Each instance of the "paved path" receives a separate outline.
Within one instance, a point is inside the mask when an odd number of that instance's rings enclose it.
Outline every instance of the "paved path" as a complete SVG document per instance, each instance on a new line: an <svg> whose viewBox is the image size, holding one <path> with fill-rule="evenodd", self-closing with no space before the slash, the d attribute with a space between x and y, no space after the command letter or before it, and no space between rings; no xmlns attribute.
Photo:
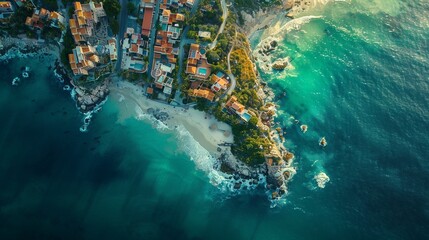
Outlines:
<svg viewBox="0 0 429 240"><path fill-rule="evenodd" d="M154 47L156 35L158 19L159 18L159 14L160 2L162 1L156 1L155 11L153 14L152 26L150 34L149 53L149 57L148 68L147 73L148 77L151 77L152 68L154 53Z"/></svg>
<svg viewBox="0 0 429 240"><path fill-rule="evenodd" d="M228 15L228 10L227 6L225 2L225 0L221 0L221 5L223 12L223 16L222 14L223 21L215 38L211 45L209 46L209 50L213 49L216 46L218 37L224 30L226 23L226 22Z"/></svg>
<svg viewBox="0 0 429 240"><path fill-rule="evenodd" d="M116 35L117 47L117 59L116 66L115 70L119 72L121 69L121 64L123 55L122 50L121 41L123 37L127 27L128 17L127 4L128 6L128 0L118 0L120 1L121 9L119 15L119 31L117 37Z"/></svg>
<svg viewBox="0 0 429 240"><path fill-rule="evenodd" d="M234 75L232 74L231 69L230 60L230 56L234 48L235 43L237 35L237 30L235 33L235 38L233 42L233 44L230 51L229 52L227 56L227 61L229 74L227 75L229 76L231 81L231 85L227 92L227 95L231 95L234 90L235 90L236 86L236 79Z"/></svg>
<svg viewBox="0 0 429 240"><path fill-rule="evenodd" d="M189 26L185 26L183 31L182 34L182 38L180 42L179 48L179 52L178 59L179 67L177 79L179 84L182 84L183 80L181 76L182 70L183 72L184 54L184 46L188 44L194 43L196 41L193 39L189 39L186 37L189 30ZM199 0L196 0L191 10L190 17L191 17L195 14L197 9L198 9ZM180 93L178 90L177 92L180 94Z"/></svg>

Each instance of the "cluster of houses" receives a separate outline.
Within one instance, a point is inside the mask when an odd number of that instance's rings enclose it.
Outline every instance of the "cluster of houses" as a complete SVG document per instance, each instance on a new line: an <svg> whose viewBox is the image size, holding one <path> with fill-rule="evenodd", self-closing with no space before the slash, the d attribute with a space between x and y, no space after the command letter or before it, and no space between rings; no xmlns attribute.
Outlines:
<svg viewBox="0 0 429 240"><path fill-rule="evenodd" d="M7 23L10 18L13 14L15 10L15 9L11 2L9 1L0 1L0 23L4 23L3 24Z"/></svg>
<svg viewBox="0 0 429 240"><path fill-rule="evenodd" d="M64 28L66 25L64 16L60 13L55 11L50 11L44 8L34 8L34 11L31 17L27 17L24 24L32 29L38 29L42 30L44 27L48 26L58 28ZM8 23L11 16L13 15L17 8L22 7L27 0L15 0L13 1L0 1L0 23L4 24Z"/></svg>
<svg viewBox="0 0 429 240"><path fill-rule="evenodd" d="M34 29L38 29L42 30L44 27L49 26L57 28L64 28L66 25L64 16L60 13L55 11L50 11L44 8L35 8L32 16L26 18L25 25L29 27Z"/></svg>
<svg viewBox="0 0 429 240"><path fill-rule="evenodd" d="M100 64L100 54L105 54L109 56L110 61L114 61L117 60L117 44L115 38L108 39L106 46L92 46L90 40L94 38L96 24L100 22L102 18L106 17L106 13L104 10L102 2L98 3L95 3L91 0L89 3L83 4L79 2L73 2L74 14L69 20L69 25L71 33L75 42L76 46L68 56L70 66L75 76L87 76L94 72L98 64Z"/></svg>
<svg viewBox="0 0 429 240"><path fill-rule="evenodd" d="M22 6L23 6L26 1L27 0L14 0L12 1L0 1L0 24L7 24L12 16L16 10L18 8Z"/></svg>
<svg viewBox="0 0 429 240"><path fill-rule="evenodd" d="M167 97L172 94L173 86L176 77L177 57L180 50L179 46L185 21L185 16L175 11L181 7L193 7L194 0L161 0L159 15L159 19L155 19L155 8L156 4L155 0L140 0L139 13L143 20L140 29L128 28L122 41L123 54L121 68L126 71L138 73L144 73L148 71L153 79L153 85L147 88L146 92L149 96L155 92L163 93ZM207 60L205 47L198 44L191 44L189 50L186 66L184 70L191 81L191 86L187 93L190 97L203 98L213 102L219 96L227 90L230 83L229 78L225 73L221 72L212 73L211 67ZM150 53L150 43L153 36L153 62L149 63L148 61ZM210 38L209 32L198 32L204 38ZM154 28L157 28L156 34L151 35Z"/></svg>
<svg viewBox="0 0 429 240"><path fill-rule="evenodd" d="M144 60L148 55L149 50L148 47L149 44L148 39L143 39L141 35L135 32L135 29L131 28L127 28L124 38L122 41L123 56L121 64L121 69L129 71L139 73L143 73L147 71L147 64Z"/></svg>

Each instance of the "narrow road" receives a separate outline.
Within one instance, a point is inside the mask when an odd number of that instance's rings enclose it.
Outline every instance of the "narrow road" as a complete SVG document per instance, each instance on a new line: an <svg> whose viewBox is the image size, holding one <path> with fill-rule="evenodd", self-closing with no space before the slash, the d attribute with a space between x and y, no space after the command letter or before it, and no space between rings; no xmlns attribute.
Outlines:
<svg viewBox="0 0 429 240"><path fill-rule="evenodd" d="M155 40L156 36L157 26L159 16L160 2L162 1L156 1L155 11L153 14L152 26L150 35L149 52L149 58L147 74L150 78L151 77L151 73L153 61L154 53L154 48Z"/></svg>
<svg viewBox="0 0 429 240"><path fill-rule="evenodd" d="M193 39L189 39L186 37L189 30L189 26L185 26L183 30L179 47L179 52L178 59L179 67L177 79L179 84L182 84L183 80L181 76L182 70L183 72L184 52L184 46L188 44L194 43L196 41ZM195 14L197 9L198 9L199 0L196 0L191 10L190 17L191 17Z"/></svg>
<svg viewBox="0 0 429 240"><path fill-rule="evenodd" d="M211 45L210 44L209 50L213 49L216 46L218 37L224 30L226 23L226 22L228 15L228 10L227 6L225 2L225 0L221 0L221 5L223 12L223 16L222 14L223 21L215 38Z"/></svg>
<svg viewBox="0 0 429 240"><path fill-rule="evenodd" d="M115 69L118 73L121 69L122 55L122 48L121 44L120 44L126 30L128 19L128 12L127 10L128 0L118 0L120 1L121 9L119 15L119 31L116 37L117 45L117 60Z"/></svg>
<svg viewBox="0 0 429 240"><path fill-rule="evenodd" d="M234 90L235 90L236 86L236 79L234 75L232 74L230 62L230 56L234 48L237 35L237 30L235 33L235 38L232 46L231 49L228 54L227 56L228 72L229 70L228 76L229 76L231 81L231 85L227 92L227 95L231 95Z"/></svg>

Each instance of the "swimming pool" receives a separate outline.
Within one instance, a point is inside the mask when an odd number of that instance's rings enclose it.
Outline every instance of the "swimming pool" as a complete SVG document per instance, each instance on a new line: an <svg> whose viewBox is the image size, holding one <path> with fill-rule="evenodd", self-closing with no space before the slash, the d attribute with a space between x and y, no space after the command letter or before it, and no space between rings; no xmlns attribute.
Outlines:
<svg viewBox="0 0 429 240"><path fill-rule="evenodd" d="M246 112L242 114L241 117L247 122L250 120L251 116L249 113Z"/></svg>
<svg viewBox="0 0 429 240"><path fill-rule="evenodd" d="M198 68L198 74L201 75L206 75L207 73L207 69L205 68Z"/></svg>
<svg viewBox="0 0 429 240"><path fill-rule="evenodd" d="M135 63L130 66L134 67L132 68L139 71L142 71L144 66L142 63Z"/></svg>

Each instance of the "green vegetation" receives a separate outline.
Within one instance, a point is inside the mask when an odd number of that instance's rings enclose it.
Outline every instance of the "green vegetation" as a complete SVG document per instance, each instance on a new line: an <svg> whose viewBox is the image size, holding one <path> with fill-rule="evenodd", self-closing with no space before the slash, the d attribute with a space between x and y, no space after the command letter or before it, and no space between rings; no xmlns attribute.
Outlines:
<svg viewBox="0 0 429 240"><path fill-rule="evenodd" d="M51 11L56 11L58 8L57 0L46 0L42 1L42 7L43 7Z"/></svg>
<svg viewBox="0 0 429 240"><path fill-rule="evenodd" d="M212 39L215 37L222 22L223 21L222 16L222 10L220 0L202 0L199 4L199 8L194 16L190 18L190 14L186 11L185 14L186 24L190 26L190 28L187 37L194 39L198 39L198 31L210 31Z"/></svg>
<svg viewBox="0 0 429 240"><path fill-rule="evenodd" d="M61 29L53 27L47 26L45 26L42 31L42 38L46 40L46 41L59 40L61 37L61 33L62 35Z"/></svg>
<svg viewBox="0 0 429 240"><path fill-rule="evenodd" d="M220 70L226 71L227 67L227 56L232 47L235 40L236 30L235 19L235 15L231 14L227 17L227 21L223 32L219 35L217 40L217 44L214 49L208 51L206 55L209 62L212 66L213 71Z"/></svg>
<svg viewBox="0 0 429 240"><path fill-rule="evenodd" d="M269 149L272 144L268 138L267 139L268 132L265 132L259 128L257 126L258 119L253 115L249 122L246 123L241 121L238 116L222 111L222 107L220 103L213 111L215 117L219 120L227 123L231 125L235 141L235 145L231 149L233 154L238 157L238 159L251 166L259 164L264 163L265 157L266 149Z"/></svg>
<svg viewBox="0 0 429 240"><path fill-rule="evenodd" d="M73 50L76 46L72 35L70 29L67 29L67 31L64 37L64 41L63 45L64 47L61 53L61 61L62 63L66 68L67 69L71 71L70 64L69 66L68 54L71 53L72 53L72 48Z"/></svg>
<svg viewBox="0 0 429 240"><path fill-rule="evenodd" d="M133 15L135 15L137 11L137 7L135 6L133 2L128 2L127 7L128 14Z"/></svg>
<svg viewBox="0 0 429 240"><path fill-rule="evenodd" d="M25 33L28 35L32 35L32 33L29 33L29 30L25 24L25 19L33 14L33 7L31 3L29 2L25 2L23 6L17 9L15 13L12 16L9 23L6 28L7 32L12 36L16 37L18 34L22 34Z"/></svg>
<svg viewBox="0 0 429 240"><path fill-rule="evenodd" d="M108 19L109 24L112 30L113 34L117 34L119 31L119 23L118 16L120 12L121 8L121 5L120 5L118 0L102 0L104 9L105 9Z"/></svg>
<svg viewBox="0 0 429 240"><path fill-rule="evenodd" d="M269 8L278 7L278 6L282 6L283 2L282 0L272 0L268 1L254 0L234 0L234 2L233 7L234 7L236 11L238 16L238 20L241 25L244 21L242 16L241 13L243 11L250 13L256 12L260 9L264 8L268 10L269 11L268 7Z"/></svg>

